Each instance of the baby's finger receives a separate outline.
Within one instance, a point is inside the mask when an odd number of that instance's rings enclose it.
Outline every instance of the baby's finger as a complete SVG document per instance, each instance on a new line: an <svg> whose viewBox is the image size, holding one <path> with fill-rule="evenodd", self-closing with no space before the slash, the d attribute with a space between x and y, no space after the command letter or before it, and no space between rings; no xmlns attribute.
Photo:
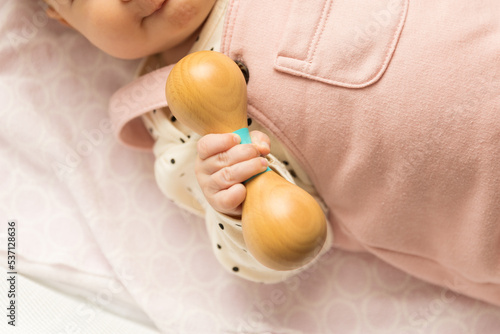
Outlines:
<svg viewBox="0 0 500 334"><path fill-rule="evenodd" d="M224 134L209 134L204 136L198 141L197 146L198 155L200 159L204 160L212 156L217 154L228 150L234 146L240 143L241 139L238 135L231 133Z"/></svg>
<svg viewBox="0 0 500 334"><path fill-rule="evenodd" d="M260 157L248 160L233 165L228 167L223 168L217 172L213 174L211 178L213 183L209 186L212 190L215 193L225 189L229 188L235 184L244 182L245 181L253 176L266 170L268 166L268 162L265 158Z"/></svg>
<svg viewBox="0 0 500 334"><path fill-rule="evenodd" d="M241 145L237 145L233 147L227 151L221 152L210 157L204 160L200 161L200 167L203 172L207 174L213 174L222 169L236 164L245 161L256 158L261 156L261 153L258 148L255 144L245 144Z"/></svg>
<svg viewBox="0 0 500 334"><path fill-rule="evenodd" d="M236 216L241 215L242 204L246 197L246 189L244 185L240 183L238 183L229 188L216 193L213 196L210 203L214 209L218 211L229 215Z"/></svg>

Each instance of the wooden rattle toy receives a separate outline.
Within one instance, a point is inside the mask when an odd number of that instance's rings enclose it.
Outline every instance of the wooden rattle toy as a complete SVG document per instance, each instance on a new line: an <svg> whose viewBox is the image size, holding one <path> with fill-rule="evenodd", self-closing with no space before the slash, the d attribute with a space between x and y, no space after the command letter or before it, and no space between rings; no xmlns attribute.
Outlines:
<svg viewBox="0 0 500 334"><path fill-rule="evenodd" d="M320 206L312 196L299 187L287 181L270 169L244 182L248 192L242 208L242 227L244 239L250 253L263 265L276 270L291 270L303 266L317 255L326 239L326 219ZM247 142L243 133L248 133L247 124L247 96L245 80L239 68L234 61L221 53L210 51L200 51L186 56L177 63L169 74L166 86L166 96L171 113L181 122L199 134L237 132L242 138L242 144Z"/></svg>

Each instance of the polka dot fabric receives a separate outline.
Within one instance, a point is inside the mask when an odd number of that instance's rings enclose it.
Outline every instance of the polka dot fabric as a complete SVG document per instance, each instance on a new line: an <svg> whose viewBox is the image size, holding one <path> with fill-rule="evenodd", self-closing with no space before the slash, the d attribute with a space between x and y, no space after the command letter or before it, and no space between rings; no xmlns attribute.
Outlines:
<svg viewBox="0 0 500 334"><path fill-rule="evenodd" d="M198 218L177 208L160 193L154 181L152 155L134 152L120 147L112 136L107 111L108 99L115 90L132 79L138 62L116 60L96 50L79 35L44 18L40 5L35 1L7 1L0 8L2 38L0 42L0 150L1 160L0 225L1 264L5 263L5 231L8 218L18 221L18 270L42 283L70 294L85 294L91 299L103 298L102 287L113 283L104 306L117 314L156 327L160 333L346 333L393 333L404 334L427 333L497 333L500 325L500 309L410 277L371 256L332 250L314 266L280 284L267 285L248 282L221 268L214 256L203 222ZM29 303L29 296L23 296L19 303Z"/></svg>

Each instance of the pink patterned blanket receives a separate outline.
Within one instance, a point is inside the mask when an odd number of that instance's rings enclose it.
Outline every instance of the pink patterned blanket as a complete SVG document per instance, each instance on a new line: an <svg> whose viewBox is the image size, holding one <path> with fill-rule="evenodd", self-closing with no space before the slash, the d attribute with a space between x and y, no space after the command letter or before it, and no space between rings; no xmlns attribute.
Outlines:
<svg viewBox="0 0 500 334"><path fill-rule="evenodd" d="M160 333L394 333L402 334L431 333L497 333L500 326L500 309L417 280L368 255L333 251L310 270L281 284L261 285L241 280L220 268L212 255L204 227L199 219L183 212L165 199L156 187L153 175L153 156L130 151L118 145L112 135L107 111L108 99L113 92L132 78L137 62L116 60L96 50L85 40L70 30L46 19L37 1L4 1L0 8L0 120L1 189L0 194L0 266L5 267L7 221L14 218L18 225L18 273L66 294L83 296L86 300L121 316L156 327ZM30 296L22 296L20 303L30 303Z"/></svg>

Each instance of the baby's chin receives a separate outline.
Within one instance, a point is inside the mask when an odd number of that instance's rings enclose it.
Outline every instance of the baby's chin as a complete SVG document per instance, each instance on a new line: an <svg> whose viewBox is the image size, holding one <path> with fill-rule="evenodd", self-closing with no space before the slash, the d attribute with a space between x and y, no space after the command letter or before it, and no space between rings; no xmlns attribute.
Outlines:
<svg viewBox="0 0 500 334"><path fill-rule="evenodd" d="M105 43L100 44L90 41L91 43L102 51L111 56L115 58L127 60L131 60L143 58L149 55L157 53L157 51L146 48L142 45L135 45L132 43L127 43L124 45L112 45Z"/></svg>
<svg viewBox="0 0 500 334"><path fill-rule="evenodd" d="M113 49L101 48L102 51L115 58L126 60L133 60L143 58L149 55L154 54L154 52L147 52L139 50L117 50Z"/></svg>

